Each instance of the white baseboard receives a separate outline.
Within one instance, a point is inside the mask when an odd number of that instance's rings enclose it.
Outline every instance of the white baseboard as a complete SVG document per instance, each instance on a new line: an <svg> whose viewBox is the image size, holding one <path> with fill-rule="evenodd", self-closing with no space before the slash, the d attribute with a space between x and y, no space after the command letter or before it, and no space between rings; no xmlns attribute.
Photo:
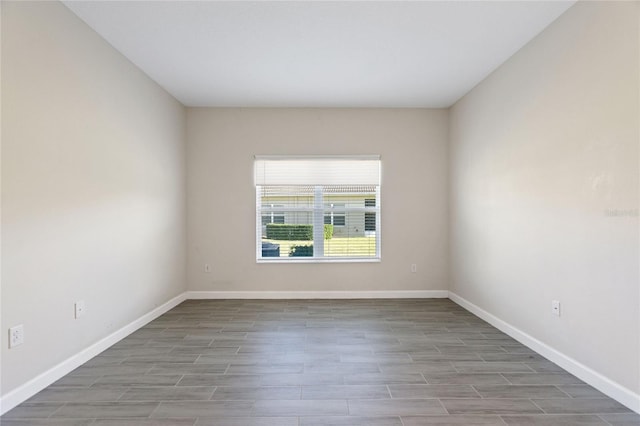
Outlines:
<svg viewBox="0 0 640 426"><path fill-rule="evenodd" d="M447 298L449 293L447 290L409 290L405 291L187 291L187 299L360 299L417 298Z"/></svg>
<svg viewBox="0 0 640 426"><path fill-rule="evenodd" d="M187 299L345 299L368 298L448 298L448 290L419 290L417 291L365 291L361 292L345 291L194 291L184 292L99 341L25 383L0 398L0 415L5 413L80 366L111 346Z"/></svg>
<svg viewBox="0 0 640 426"><path fill-rule="evenodd" d="M0 415L2 415L61 378L111 346L179 304L186 300L186 293L182 293L160 306L156 308L97 342L34 378L0 398Z"/></svg>
<svg viewBox="0 0 640 426"><path fill-rule="evenodd" d="M454 302L492 325L521 343L545 357L580 379L634 411L640 414L640 396L632 391L609 379L572 358L562 353L486 311L454 293L449 291L449 298Z"/></svg>
<svg viewBox="0 0 640 426"><path fill-rule="evenodd" d="M346 299L399 298L449 298L454 302L545 357L592 386L640 414L640 396L531 336L516 328L454 293L444 290L417 290L413 291L188 291L177 296L108 336L0 398L0 416L80 366L109 347L184 301L188 299Z"/></svg>

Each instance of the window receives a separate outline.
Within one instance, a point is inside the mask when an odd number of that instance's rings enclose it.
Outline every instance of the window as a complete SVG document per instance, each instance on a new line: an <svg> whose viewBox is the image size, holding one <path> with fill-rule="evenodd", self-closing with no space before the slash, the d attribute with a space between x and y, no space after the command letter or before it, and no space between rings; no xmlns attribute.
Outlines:
<svg viewBox="0 0 640 426"><path fill-rule="evenodd" d="M261 262L284 261L363 261L380 259L380 160L378 156L301 157L260 156L255 159L256 215L256 259Z"/></svg>
<svg viewBox="0 0 640 426"><path fill-rule="evenodd" d="M262 225L265 225L270 223L283 224L285 223L285 218L284 213L278 213L274 211L269 212L271 213L263 214L262 217ZM270 206L271 208L275 208L284 207L283 205L277 205L271 204Z"/></svg>
<svg viewBox="0 0 640 426"><path fill-rule="evenodd" d="M364 216L365 220L365 225L364 223L365 230L365 234L369 236L374 235L376 228L376 212L365 212ZM375 199L365 199L364 201L365 207L375 207Z"/></svg>
<svg viewBox="0 0 640 426"><path fill-rule="evenodd" d="M324 224L327 224L337 226L345 226L346 220L344 210L345 204L336 204L332 203L325 207L328 209L328 213L325 213L324 220Z"/></svg>

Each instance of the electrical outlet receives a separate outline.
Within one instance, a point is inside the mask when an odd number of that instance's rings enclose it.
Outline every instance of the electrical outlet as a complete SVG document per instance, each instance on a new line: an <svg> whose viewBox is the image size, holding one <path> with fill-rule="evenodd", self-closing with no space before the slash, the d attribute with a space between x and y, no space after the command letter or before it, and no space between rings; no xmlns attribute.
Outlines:
<svg viewBox="0 0 640 426"><path fill-rule="evenodd" d="M551 305L552 313L557 316L560 316L560 301L556 300L552 300Z"/></svg>
<svg viewBox="0 0 640 426"><path fill-rule="evenodd" d="M78 301L74 303L75 319L77 319L85 315L85 302L83 301Z"/></svg>
<svg viewBox="0 0 640 426"><path fill-rule="evenodd" d="M24 325L20 324L9 329L9 348L12 348L16 346L20 345L24 343Z"/></svg>
<svg viewBox="0 0 640 426"><path fill-rule="evenodd" d="M209 264L205 264L204 267L204 272L207 273L211 273L211 266Z"/></svg>
<svg viewBox="0 0 640 426"><path fill-rule="evenodd" d="M415 264L411 264L411 268L410 268L412 273L416 273L417 271L417 265Z"/></svg>

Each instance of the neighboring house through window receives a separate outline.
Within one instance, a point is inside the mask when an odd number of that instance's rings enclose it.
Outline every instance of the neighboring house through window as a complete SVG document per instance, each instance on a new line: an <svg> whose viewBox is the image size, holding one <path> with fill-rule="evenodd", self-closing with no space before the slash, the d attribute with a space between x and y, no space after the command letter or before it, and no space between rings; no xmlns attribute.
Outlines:
<svg viewBox="0 0 640 426"><path fill-rule="evenodd" d="M364 223L365 234L369 235L374 235L376 228L376 212L365 212L364 215L365 222ZM376 207L376 202L375 198L371 199L364 199L365 207Z"/></svg>
<svg viewBox="0 0 640 426"><path fill-rule="evenodd" d="M325 213L324 220L324 224L327 224L337 226L345 226L346 221L345 214L343 210L345 206L344 204L336 204L332 203L328 205L329 212Z"/></svg>
<svg viewBox="0 0 640 426"><path fill-rule="evenodd" d="M280 212L271 211L270 213L264 214L262 216L262 224L265 225L270 223L279 224L285 224L285 218L284 213ZM277 205L271 204L270 207L273 208L281 208L285 206L281 205Z"/></svg>

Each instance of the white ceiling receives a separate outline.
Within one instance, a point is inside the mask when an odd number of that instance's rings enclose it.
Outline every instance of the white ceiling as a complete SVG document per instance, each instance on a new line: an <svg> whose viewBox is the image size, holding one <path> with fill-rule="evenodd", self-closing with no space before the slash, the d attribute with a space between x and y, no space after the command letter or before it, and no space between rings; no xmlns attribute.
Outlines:
<svg viewBox="0 0 640 426"><path fill-rule="evenodd" d="M66 5L112 45L186 106L306 107L449 107L572 5L574 1L550 1L381 1L255 1L64 1Z"/></svg>

